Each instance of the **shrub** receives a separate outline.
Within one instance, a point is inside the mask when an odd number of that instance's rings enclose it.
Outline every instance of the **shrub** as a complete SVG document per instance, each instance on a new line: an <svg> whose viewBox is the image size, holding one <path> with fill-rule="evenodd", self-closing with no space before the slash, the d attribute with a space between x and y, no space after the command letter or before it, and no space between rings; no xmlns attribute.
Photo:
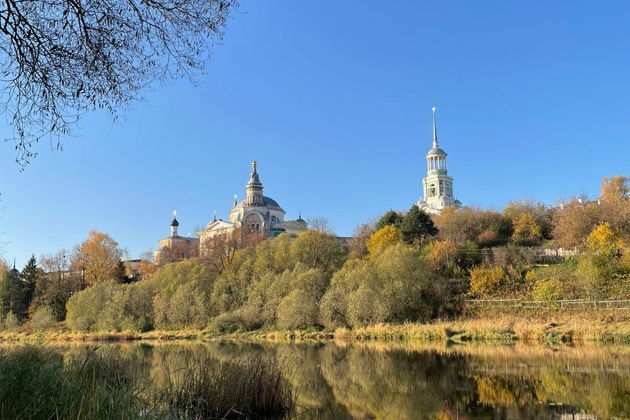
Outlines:
<svg viewBox="0 0 630 420"><path fill-rule="evenodd" d="M34 330L38 331L42 331L50 329L56 326L56 320L55 315L52 309L48 306L41 306L36 309L28 323Z"/></svg>
<svg viewBox="0 0 630 420"><path fill-rule="evenodd" d="M277 324L279 328L289 330L318 324L318 314L319 310L317 301L312 295L301 289L295 289L282 299L277 310Z"/></svg>
<svg viewBox="0 0 630 420"><path fill-rule="evenodd" d="M365 260L351 260L332 278L330 286L323 297L321 307L321 319L326 327L331 328L350 326L356 327L378 322L426 321L436 316L445 315L453 297L445 279L435 274L417 250L404 244L397 244L389 247Z"/></svg>
<svg viewBox="0 0 630 420"><path fill-rule="evenodd" d="M114 298L115 294L121 291L123 286L112 280L97 282L94 285L75 294L68 300L66 317L67 323L70 329L78 331L96 331L101 327L97 324L103 320L102 315L105 309Z"/></svg>
<svg viewBox="0 0 630 420"><path fill-rule="evenodd" d="M8 331L13 331L18 329L19 327L19 322L17 318L13 312L9 311L6 315L3 322L4 329Z"/></svg>
<svg viewBox="0 0 630 420"><path fill-rule="evenodd" d="M503 268L499 267L492 267L488 268L484 267L470 269L470 292L473 294L483 298L495 295L506 282L506 274Z"/></svg>

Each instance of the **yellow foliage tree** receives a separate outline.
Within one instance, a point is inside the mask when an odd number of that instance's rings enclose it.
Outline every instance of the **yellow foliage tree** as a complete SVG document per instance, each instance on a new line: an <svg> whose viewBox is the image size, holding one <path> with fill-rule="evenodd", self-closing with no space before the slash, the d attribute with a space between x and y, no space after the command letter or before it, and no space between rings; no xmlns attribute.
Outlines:
<svg viewBox="0 0 630 420"><path fill-rule="evenodd" d="M443 241L437 241L432 244L427 254L427 257L435 269L444 270L448 268L455 260L458 251L457 246L454 242L445 240Z"/></svg>
<svg viewBox="0 0 630 420"><path fill-rule="evenodd" d="M115 279L120 268L120 261L123 255L123 251L119 247L117 242L107 234L93 230L89 232L87 239L76 248L72 263L72 269L82 272L83 280L86 284L90 285L97 281Z"/></svg>
<svg viewBox="0 0 630 420"><path fill-rule="evenodd" d="M390 246L397 243L401 242L403 238L402 233L395 227L391 225L387 225L373 234L371 236L367 243L367 247L370 253L373 254Z"/></svg>
<svg viewBox="0 0 630 420"><path fill-rule="evenodd" d="M506 274L502 267L489 267L491 268L478 267L470 270L470 292L480 297L489 297L498 292L500 288L506 280Z"/></svg>
<svg viewBox="0 0 630 420"><path fill-rule="evenodd" d="M591 232L587 239L587 243L590 250L606 256L610 256L614 255L617 249L622 246L619 236L615 233L608 222L603 222L605 223L598 224Z"/></svg>
<svg viewBox="0 0 630 420"><path fill-rule="evenodd" d="M602 179L601 188L601 192L600 199L604 201L610 201L622 199L627 199L630 192L630 187L628 186L629 178L625 176L614 176L609 178L605 177Z"/></svg>
<svg viewBox="0 0 630 420"><path fill-rule="evenodd" d="M524 243L534 243L540 241L542 238L542 228L531 213L523 213L517 220L514 226L514 232L512 237L515 242Z"/></svg>

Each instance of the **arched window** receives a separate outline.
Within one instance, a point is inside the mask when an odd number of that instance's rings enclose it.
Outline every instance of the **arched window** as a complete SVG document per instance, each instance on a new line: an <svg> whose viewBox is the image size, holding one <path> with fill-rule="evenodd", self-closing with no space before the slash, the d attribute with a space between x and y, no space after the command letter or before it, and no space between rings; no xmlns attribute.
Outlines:
<svg viewBox="0 0 630 420"><path fill-rule="evenodd" d="M243 225L246 226L250 233L251 232L260 232L260 226L261 218L255 213L250 213L245 217Z"/></svg>

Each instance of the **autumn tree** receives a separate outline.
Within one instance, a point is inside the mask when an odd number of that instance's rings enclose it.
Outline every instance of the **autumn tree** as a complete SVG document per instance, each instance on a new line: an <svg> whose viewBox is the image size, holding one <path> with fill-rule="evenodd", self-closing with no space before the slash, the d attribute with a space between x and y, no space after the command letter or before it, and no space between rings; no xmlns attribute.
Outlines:
<svg viewBox="0 0 630 420"><path fill-rule="evenodd" d="M609 223L605 222L596 226L589 235L587 239L587 243L590 250L598 253L603 256L611 257L615 255L618 248L622 246L622 243L617 233L613 231Z"/></svg>
<svg viewBox="0 0 630 420"><path fill-rule="evenodd" d="M522 213L518 219L514 222L514 232L512 236L513 242L524 245L533 245L538 243L543 239L542 228L532 213Z"/></svg>
<svg viewBox="0 0 630 420"><path fill-rule="evenodd" d="M82 272L82 277L84 284L89 285L101 280L118 279L119 264L124 252L119 247L117 242L107 234L93 230L88 235L87 239L76 248L72 262L72 269Z"/></svg>
<svg viewBox="0 0 630 420"><path fill-rule="evenodd" d="M537 203L530 200L519 200L509 202L502 212L504 216L511 220L512 224L516 225L523 215L528 214L532 216L536 224L540 229L540 239L551 239L553 227L552 221L553 217L553 209L541 203Z"/></svg>
<svg viewBox="0 0 630 420"><path fill-rule="evenodd" d="M458 251L457 245L453 242L447 241L435 241L431 246L427 254L427 258L431 263L432 267L437 271L445 273L452 273L453 267L457 261Z"/></svg>
<svg viewBox="0 0 630 420"><path fill-rule="evenodd" d="M491 210L484 210L468 207L457 209L452 207L448 207L434 218L436 226L439 231L438 235L440 239L458 243L473 242L477 244L481 247L490 247L505 244L510 238L512 234L512 223L509 218L501 214Z"/></svg>
<svg viewBox="0 0 630 420"><path fill-rule="evenodd" d="M555 212L553 222L553 236L554 240L559 246L567 248L574 248L572 247L584 248L586 244L586 239L595 226L603 221L602 216L602 207L596 203L575 199L568 203L562 205L562 207Z"/></svg>
<svg viewBox="0 0 630 420"><path fill-rule="evenodd" d="M609 178L603 178L600 198L600 202L605 221L610 223L612 229L624 239L630 242L630 187L628 186L629 178L624 176L616 176Z"/></svg>
<svg viewBox="0 0 630 420"><path fill-rule="evenodd" d="M141 91L157 80L161 81L184 77L191 78L209 59L211 45L220 42L229 12L237 4L237 0L209 0L202 2L191 0L165 1L92 0L88 2L39 0L27 2L9 0L0 7L1 24L0 49L2 53L3 92L2 111L13 128L18 161L24 165L35 155L30 146L46 135L58 136L67 134L80 115L93 109L104 109L116 116L120 108L141 97Z"/></svg>
<svg viewBox="0 0 630 420"><path fill-rule="evenodd" d="M417 244L421 245L427 237L434 236L439 232L430 216L416 205L413 205L405 215L400 225L400 230L406 242L412 244Z"/></svg>
<svg viewBox="0 0 630 420"><path fill-rule="evenodd" d="M400 242L403 240L403 235L395 226L391 225L386 225L371 235L371 236L367 243L367 248L370 254L374 254L390 246Z"/></svg>
<svg viewBox="0 0 630 420"><path fill-rule="evenodd" d="M629 178L625 176L615 176L610 178L606 177L602 178L600 200L605 201L628 200L630 193L630 186L628 186Z"/></svg>

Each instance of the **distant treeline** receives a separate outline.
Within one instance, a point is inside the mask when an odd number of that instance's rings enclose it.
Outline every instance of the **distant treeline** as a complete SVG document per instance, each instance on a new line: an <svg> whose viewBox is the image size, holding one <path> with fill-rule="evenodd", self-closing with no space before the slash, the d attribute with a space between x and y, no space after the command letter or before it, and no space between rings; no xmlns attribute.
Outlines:
<svg viewBox="0 0 630 420"><path fill-rule="evenodd" d="M465 298L519 298L527 300L593 299L630 299L630 253L622 251L630 238L630 207L628 179L622 176L603 180L602 193L598 200L575 199L554 208L528 202L512 202L501 212L468 208L446 210L433 218L414 206L405 213L388 211L378 221L361 225L349 243L328 232L308 230L296 236L286 235L259 241L235 241L233 236L218 239L208 258L183 260L158 267L144 260L140 282L126 271L120 260L123 253L116 242L106 234L94 232L68 256L65 251L39 259L46 270L39 269L34 257L21 272L4 269L0 285L0 308L5 328L45 329L64 319L72 330L82 331L208 328L220 332L265 328L276 329L358 327L381 322L395 323L457 317L461 312ZM537 265L535 248L560 246L579 249L579 254L548 266Z"/></svg>

